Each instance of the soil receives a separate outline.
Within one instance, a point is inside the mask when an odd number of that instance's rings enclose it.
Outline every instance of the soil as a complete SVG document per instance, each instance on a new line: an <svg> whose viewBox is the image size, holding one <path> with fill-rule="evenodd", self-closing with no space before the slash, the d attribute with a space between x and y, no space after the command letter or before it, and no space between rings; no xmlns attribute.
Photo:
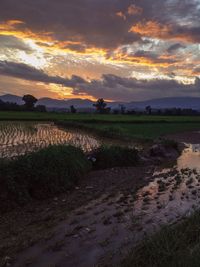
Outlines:
<svg viewBox="0 0 200 267"><path fill-rule="evenodd" d="M43 202L33 202L22 208L18 208L10 212L3 214L0 219L0 266L41 266L45 267L56 266L93 266L99 262L103 262L104 259L112 258L112 262L118 258L118 253L121 247L126 248L125 244L129 243L130 225L128 227L127 222L130 224L130 216L132 216L132 210L131 206L135 199L135 194L138 189L148 182L154 171L155 167L148 166L144 167L121 168L116 168L105 170L91 172L87 177L83 178L73 191Z"/></svg>
<svg viewBox="0 0 200 267"><path fill-rule="evenodd" d="M195 144L200 144L200 131L194 131L190 132L187 132L179 133L168 135L165 137L168 139L172 139L178 142L184 143Z"/></svg>

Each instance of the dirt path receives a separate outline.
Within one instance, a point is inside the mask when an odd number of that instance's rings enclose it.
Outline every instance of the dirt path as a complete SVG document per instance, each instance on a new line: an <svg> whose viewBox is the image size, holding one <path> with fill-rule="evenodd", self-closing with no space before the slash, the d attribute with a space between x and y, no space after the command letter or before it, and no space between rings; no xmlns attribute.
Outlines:
<svg viewBox="0 0 200 267"><path fill-rule="evenodd" d="M172 139L176 141L181 143L182 141L182 143L195 144L200 144L200 131L191 131L193 132L189 131L191 132L185 132L181 133L171 134L166 136L167 139Z"/></svg>
<svg viewBox="0 0 200 267"><path fill-rule="evenodd" d="M80 182L74 191L56 198L43 202L34 203L25 207L3 215L0 219L0 244L1 266L27 266L94 266L102 256L110 257L114 250L116 251L122 244L127 242L129 235L130 220L127 218L132 216L132 207L137 189L147 183L148 176L151 176L154 168L147 167L123 168L117 168L93 172ZM16 254L24 250L17 258Z"/></svg>

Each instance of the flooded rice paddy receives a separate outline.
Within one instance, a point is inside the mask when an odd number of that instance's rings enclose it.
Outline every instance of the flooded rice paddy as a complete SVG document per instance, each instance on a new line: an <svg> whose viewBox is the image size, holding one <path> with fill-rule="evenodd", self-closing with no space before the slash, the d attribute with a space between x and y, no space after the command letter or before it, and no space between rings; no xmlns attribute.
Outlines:
<svg viewBox="0 0 200 267"><path fill-rule="evenodd" d="M47 145L68 144L83 148L84 151L89 151L99 146L100 142L91 135L84 133L80 131L68 129L64 129L57 127L54 123L44 122L0 122L0 157L13 157L37 150L49 146Z"/></svg>
<svg viewBox="0 0 200 267"><path fill-rule="evenodd" d="M153 167L151 171L146 172L142 178L146 180L146 185L138 190L136 193L131 190L119 190L113 194L107 193L72 212L69 217L61 223L55 228L53 237L44 242L37 243L19 255L18 261L14 266L26 266L27 261L30 262L29 266L33 266L43 267L47 263L53 266L95 266L100 262L105 263L112 259L112 262L117 263L122 253L140 241L146 236L157 230L163 225L173 224L185 217L189 216L194 211L199 208L200 202L200 144L186 144L186 146L173 168L161 169L157 167ZM80 147L85 151L89 151L98 147L102 142L91 135L77 130L65 129L60 128L52 123L47 122L0 122L0 157L13 157L55 144L70 144ZM107 179L109 175L117 179L121 178L123 182L128 178L134 180L137 174L135 168L120 168L118 169L107 170L102 173ZM75 189L88 195L87 190L95 190L89 186L85 188L77 188ZM57 202L55 198L55 206Z"/></svg>

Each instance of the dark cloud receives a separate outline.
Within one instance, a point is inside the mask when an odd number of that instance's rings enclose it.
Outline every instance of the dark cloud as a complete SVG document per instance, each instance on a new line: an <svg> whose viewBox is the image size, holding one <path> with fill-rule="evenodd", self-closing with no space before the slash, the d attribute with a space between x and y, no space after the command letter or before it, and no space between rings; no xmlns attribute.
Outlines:
<svg viewBox="0 0 200 267"><path fill-rule="evenodd" d="M165 96L177 95L180 96L185 95L189 95L199 93L200 87L200 81L197 77L194 84L182 84L175 80L171 79L139 80L135 78L125 78L114 75L109 74L103 75L101 79L94 79L89 82L85 80L78 76L73 76L69 79L56 76L51 76L42 71L24 64L4 61L0 61L0 75L4 75L27 80L32 81L37 81L42 82L47 84L50 83L61 85L64 87L71 87L75 96L80 95L87 94L92 96L98 98L102 97L106 99L110 99L120 101L125 101L146 99L159 97L160 95Z"/></svg>
<svg viewBox="0 0 200 267"><path fill-rule="evenodd" d="M122 101L141 100L155 98L159 98L162 94L162 97L177 96L186 96L190 95L195 96L199 94L200 85L200 81L197 77L195 84L190 84L186 85L178 82L175 80L165 79L143 80L139 80L135 78L123 78L118 76L112 75L103 75L102 80L92 80L91 83L83 84L74 88L74 94L80 94L85 93L93 96L97 98L102 97L119 101L124 100Z"/></svg>
<svg viewBox="0 0 200 267"><path fill-rule="evenodd" d="M138 51L134 54L133 53L133 57L139 58L143 58L147 59L151 62L155 64L161 64L163 63L168 64L172 64L178 62L174 59L167 58L163 58L159 55L155 53L147 51L140 50Z"/></svg>
<svg viewBox="0 0 200 267"><path fill-rule="evenodd" d="M28 45L26 44L21 40L20 39L13 36L1 35L0 36L0 49L14 49L21 50L25 51L29 53L29 52L33 52L32 48Z"/></svg>
<svg viewBox="0 0 200 267"><path fill-rule="evenodd" d="M180 49L185 48L185 46L179 43L178 43L171 45L167 50L167 52L172 53Z"/></svg>
<svg viewBox="0 0 200 267"><path fill-rule="evenodd" d="M66 87L73 87L77 85L75 84L85 83L85 82L81 77L73 75L71 79L67 79L57 76L50 76L43 71L30 66L22 63L9 62L5 61L0 61L0 75L4 75L19 78L26 80L43 82L44 83L52 83L62 85Z"/></svg>
<svg viewBox="0 0 200 267"><path fill-rule="evenodd" d="M132 0L77 0L73 1L59 0L1 0L0 20L3 21L13 19L25 21L25 25L19 25L19 27L29 29L35 32L47 32L57 40L62 41L80 42L80 45L72 45L72 49L82 50L84 46L112 49L124 44L129 44L141 40L141 36L137 33L129 32L130 27L142 21L155 21L164 25L170 25L173 30L172 34L180 35L181 36L186 35L190 36L191 41L200 42L199 24L200 20L199 14L198 1L194 0L142 0L134 5ZM127 15L125 19L117 15L115 15L120 12ZM180 23L182 21L185 23Z"/></svg>
<svg viewBox="0 0 200 267"><path fill-rule="evenodd" d="M131 1L127 0L122 1L118 0L92 0L80 0L72 1L56 0L58 1L50 0L1 0L1 10L5 10L0 13L0 20L5 21L10 19L14 19L24 21L25 25L23 26L36 32L51 32L51 34L56 40L63 41L79 42L88 46L91 47L111 48L116 47L121 44L129 43L140 39L137 34L128 33L128 29L131 25L130 21L123 21L118 17L116 15L116 11L127 8L127 7Z"/></svg>

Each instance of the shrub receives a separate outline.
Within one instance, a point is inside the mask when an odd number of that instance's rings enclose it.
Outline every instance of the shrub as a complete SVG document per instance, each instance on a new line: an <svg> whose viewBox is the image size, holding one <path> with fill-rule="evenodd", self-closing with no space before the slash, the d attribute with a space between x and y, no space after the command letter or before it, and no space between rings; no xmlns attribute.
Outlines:
<svg viewBox="0 0 200 267"><path fill-rule="evenodd" d="M139 159L138 152L136 149L132 148L116 146L102 146L96 150L94 154L94 156L96 159L95 164L94 162L94 167L98 169L115 167L119 167L134 166L138 163Z"/></svg>
<svg viewBox="0 0 200 267"><path fill-rule="evenodd" d="M91 168L90 164L81 149L70 146L58 145L60 146L52 146L30 154L21 156L13 160L0 160L0 180L1 186L0 190L1 194L1 198L4 198L12 200L18 203L23 203L31 198L42 199L65 191L72 188L78 180L80 178Z"/></svg>

